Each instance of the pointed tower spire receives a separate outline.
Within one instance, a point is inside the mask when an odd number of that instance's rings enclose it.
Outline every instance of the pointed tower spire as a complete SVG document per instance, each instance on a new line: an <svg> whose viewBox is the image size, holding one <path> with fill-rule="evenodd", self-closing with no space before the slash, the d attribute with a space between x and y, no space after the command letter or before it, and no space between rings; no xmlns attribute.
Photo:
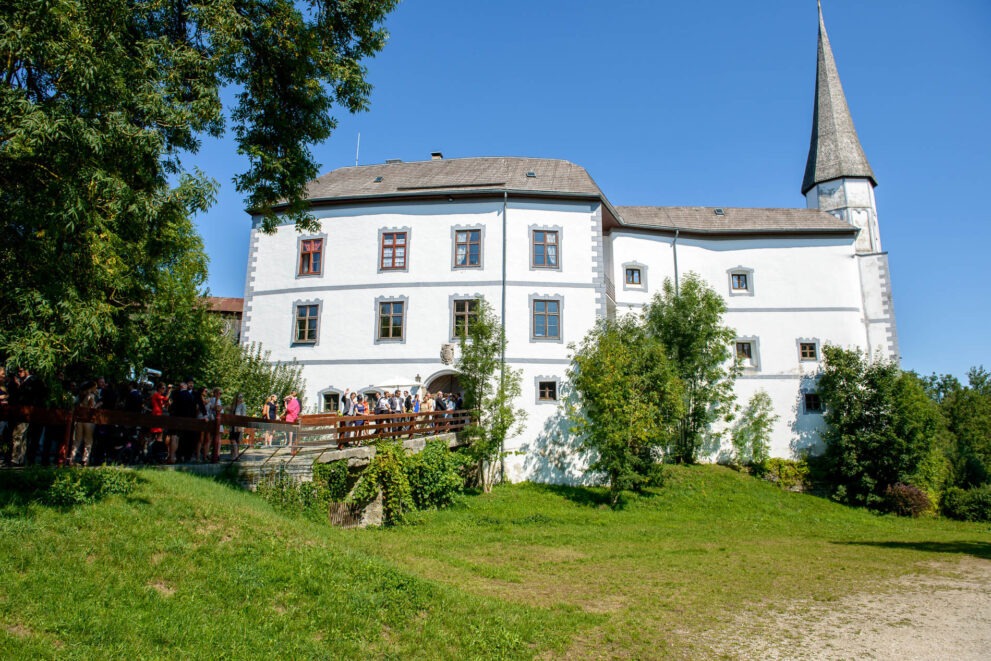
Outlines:
<svg viewBox="0 0 991 661"><path fill-rule="evenodd" d="M876 187L876 181L858 138L843 90L823 20L821 4L817 2L819 18L817 76L811 141L802 188L803 195L819 183L844 177L868 178Z"/></svg>

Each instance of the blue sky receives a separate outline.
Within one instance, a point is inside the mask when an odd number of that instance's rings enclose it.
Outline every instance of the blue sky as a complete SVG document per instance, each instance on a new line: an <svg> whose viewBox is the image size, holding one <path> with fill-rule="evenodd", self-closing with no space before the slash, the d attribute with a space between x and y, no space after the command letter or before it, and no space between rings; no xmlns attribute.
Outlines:
<svg viewBox="0 0 991 661"><path fill-rule="evenodd" d="M809 142L815 77L817 18L814 0L639 2L406 0L386 21L391 37L384 51L366 64L373 89L370 111L353 116L338 113L339 128L328 142L313 148L322 172L354 164L357 135L361 133L360 163L367 164L391 159L425 160L433 150L451 157L502 155L563 158L585 166L613 204L803 207L800 189ZM987 0L825 0L822 10L856 128L879 183L876 193L882 242L890 257L903 368L961 375L972 365L991 366L991 280L985 254L991 244L991 141L987 119L991 116L991 7ZM211 261L209 285L213 295L243 296L250 221L230 179L245 167L230 140L210 141L186 165L198 165L222 185L216 206L196 219Z"/></svg>

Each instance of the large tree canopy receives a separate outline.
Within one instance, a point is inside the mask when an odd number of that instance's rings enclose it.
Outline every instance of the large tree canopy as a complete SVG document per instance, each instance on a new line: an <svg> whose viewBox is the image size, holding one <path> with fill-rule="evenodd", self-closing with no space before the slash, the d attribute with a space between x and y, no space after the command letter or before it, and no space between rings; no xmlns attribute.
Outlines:
<svg viewBox="0 0 991 661"><path fill-rule="evenodd" d="M351 112L365 108L370 88L360 61L382 49L386 34L378 25L398 0L199 0L11 0L0 4L0 231L5 248L0 253L0 356L27 363L44 374L75 365L95 365L119 355L134 358L136 338L145 333L143 316L164 281L176 269L201 282L206 262L189 216L213 203L216 185L204 172L185 170L180 158L198 149L202 135L219 136L226 126L220 91L230 85L239 91L233 108L228 109L239 152L248 157L249 167L235 181L270 232L276 225L274 210L279 203L300 229L313 223L306 212L305 184L318 173L309 147L328 138L336 124L330 112L336 105Z"/></svg>

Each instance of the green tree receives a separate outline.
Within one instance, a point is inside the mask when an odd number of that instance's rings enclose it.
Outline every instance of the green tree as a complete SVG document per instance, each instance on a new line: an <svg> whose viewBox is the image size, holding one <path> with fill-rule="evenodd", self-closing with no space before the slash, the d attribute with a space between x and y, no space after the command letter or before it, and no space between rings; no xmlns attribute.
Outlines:
<svg viewBox="0 0 991 661"><path fill-rule="evenodd" d="M951 455L954 471L954 483L961 488L969 488L991 483L991 380L987 371L982 368L972 368L968 375L968 386L952 389L942 400L941 407L950 431L953 435L955 442Z"/></svg>
<svg viewBox="0 0 991 661"><path fill-rule="evenodd" d="M276 227L276 211L281 208L302 229L315 222L306 214L306 185L318 172L309 147L328 138L334 128L333 107L355 112L366 106L369 91L361 61L382 49L387 34L377 26L397 0L315 0L301 5L288 0L52 0L11 0L0 4L0 231L8 248L0 252L0 355L28 364L42 376L76 365L83 371L134 355L141 332L141 312L149 309L171 271L198 258L190 216L212 204L217 185L202 172L185 170L181 157L198 150L202 136L220 136L229 114L238 150L250 163L235 183L270 232ZM222 88L238 89L235 104L226 110L221 102Z"/></svg>
<svg viewBox="0 0 991 661"><path fill-rule="evenodd" d="M476 413L472 423L464 433L471 440L467 452L477 465L479 483L486 492L490 491L499 474L501 463L505 455L505 440L522 430L527 413L515 404L522 392L522 373L505 365L502 361L506 346L505 331L499 319L486 300L480 298L477 313L460 339L460 354L456 363L459 381L462 387L465 406Z"/></svg>
<svg viewBox="0 0 991 661"><path fill-rule="evenodd" d="M656 294L644 311L647 332L663 344L684 387L684 408L670 454L677 463L693 463L697 460L706 434L710 433L712 422L730 415L734 400L733 385L740 368L732 358L731 344L736 332L721 322L726 309L724 300L696 274L690 272L681 282L677 292L671 280L666 278L661 292Z"/></svg>
<svg viewBox="0 0 991 661"><path fill-rule="evenodd" d="M271 352L254 343L246 346L238 345L218 332L212 338L209 357L202 371L197 374L197 381L223 389L229 413L237 392L244 393L247 416L260 416L265 398L272 394L277 395L277 402L281 403L290 392L302 393L305 389L301 374L301 367L295 361L289 362L271 361Z"/></svg>
<svg viewBox="0 0 991 661"><path fill-rule="evenodd" d="M731 436L734 453L733 460L739 465L747 465L762 469L769 457L770 441L773 427L779 416L775 414L772 400L769 394L761 389L754 393L747 405L733 426Z"/></svg>
<svg viewBox="0 0 991 661"><path fill-rule="evenodd" d="M651 478L662 451L677 433L677 422L683 414L683 395L682 386L661 342L647 333L640 317L627 316L614 320L600 320L577 347L567 376L577 398L568 408L568 416L582 440L582 447L593 456L589 471L606 474L612 506L618 505L623 490L642 488Z"/></svg>
<svg viewBox="0 0 991 661"><path fill-rule="evenodd" d="M945 474L941 467L941 446L942 422L937 405L927 396L923 383L913 374L901 371L894 363L869 359L859 351L827 346L823 349L825 363L817 385L825 410L826 430L824 436L826 447L823 460L828 478L832 482L835 499L851 504L879 507L883 502L886 488L900 483L916 485L938 496Z"/></svg>

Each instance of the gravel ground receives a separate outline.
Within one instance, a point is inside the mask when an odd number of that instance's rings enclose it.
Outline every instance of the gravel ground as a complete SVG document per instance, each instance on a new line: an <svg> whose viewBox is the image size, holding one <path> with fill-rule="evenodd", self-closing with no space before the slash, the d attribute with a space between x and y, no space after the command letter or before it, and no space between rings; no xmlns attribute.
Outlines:
<svg viewBox="0 0 991 661"><path fill-rule="evenodd" d="M806 601L790 603L783 608L740 619L734 634L723 638L712 651L719 656L746 659L809 659L822 660L853 659L944 660L963 661L991 659L991 560L966 557L958 562L933 564L926 567L926 573L905 576L895 582L827 603Z"/></svg>

